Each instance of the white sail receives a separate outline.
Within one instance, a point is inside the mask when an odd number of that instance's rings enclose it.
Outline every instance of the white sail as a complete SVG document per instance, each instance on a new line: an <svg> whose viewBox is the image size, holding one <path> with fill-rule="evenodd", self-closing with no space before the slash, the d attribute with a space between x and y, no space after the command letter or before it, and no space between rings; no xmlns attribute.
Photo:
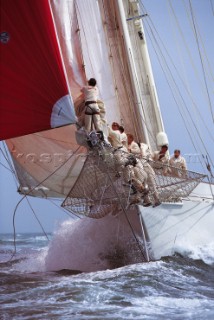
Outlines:
<svg viewBox="0 0 214 320"><path fill-rule="evenodd" d="M8 140L7 145L13 158L20 184L20 192L41 197L56 197L58 198L65 197L78 177L84 163L86 151L84 147L80 147L75 140L75 126L72 125L36 134L33 134Z"/></svg>

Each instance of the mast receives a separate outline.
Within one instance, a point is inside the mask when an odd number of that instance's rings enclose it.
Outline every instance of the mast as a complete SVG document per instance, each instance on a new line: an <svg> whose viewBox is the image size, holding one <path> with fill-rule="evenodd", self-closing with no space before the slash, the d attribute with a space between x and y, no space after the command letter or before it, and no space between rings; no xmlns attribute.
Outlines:
<svg viewBox="0 0 214 320"><path fill-rule="evenodd" d="M150 95L151 97L152 106L155 112L158 129L159 132L164 132L164 127L162 118L159 104L158 97L154 80L151 64L148 51L143 25L139 10L139 6L138 5L139 1L137 0L129 0L129 1L136 16L136 19L134 24L136 32L141 37L139 43L143 61L144 61L146 72L149 84Z"/></svg>
<svg viewBox="0 0 214 320"><path fill-rule="evenodd" d="M139 84L138 80L137 73L134 62L133 57L132 47L129 35L124 9L123 4L123 0L117 0L118 16L119 21L121 29L123 33L125 47L126 51L128 66L132 82L132 88L135 96L134 98L136 102L135 103L137 110L138 110L143 121L142 126L142 129L145 141L150 146L147 129L145 125L143 123L145 123L145 117L143 112L143 108L142 101L139 88Z"/></svg>
<svg viewBox="0 0 214 320"><path fill-rule="evenodd" d="M124 0L118 0L117 3L119 24L121 28L123 36L129 70L132 82L132 87L135 97L137 111L141 119L141 124L137 123L142 129L146 143L153 149L164 144L168 144L168 139L164 131L164 127L160 109L153 75L143 27L141 19L144 16L140 14L138 3L138 0L127 0L129 12L131 12L132 17L127 19L125 13L125 5ZM126 22L134 19L134 24L132 21L130 27ZM136 46L136 50L133 50L134 46Z"/></svg>

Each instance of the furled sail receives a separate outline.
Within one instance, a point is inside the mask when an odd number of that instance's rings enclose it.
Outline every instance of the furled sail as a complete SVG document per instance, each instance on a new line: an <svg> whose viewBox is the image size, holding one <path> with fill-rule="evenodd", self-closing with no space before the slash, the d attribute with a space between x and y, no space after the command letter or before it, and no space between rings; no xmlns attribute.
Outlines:
<svg viewBox="0 0 214 320"><path fill-rule="evenodd" d="M54 25L50 8L49 1L25 0L1 0L1 62L0 81L1 93L0 116L0 136L1 140L49 129L53 127L57 127L76 122L75 115L72 101L67 84Z"/></svg>

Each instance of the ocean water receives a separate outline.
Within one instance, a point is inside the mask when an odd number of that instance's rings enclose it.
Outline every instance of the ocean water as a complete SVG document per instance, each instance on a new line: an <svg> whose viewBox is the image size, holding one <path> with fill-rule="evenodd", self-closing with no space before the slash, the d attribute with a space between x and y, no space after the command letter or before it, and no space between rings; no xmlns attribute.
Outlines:
<svg viewBox="0 0 214 320"><path fill-rule="evenodd" d="M49 242L43 234L16 234L17 254L10 260L13 249L13 234L5 234L0 236L0 320L51 319L74 319L78 320L85 319L95 319L99 320L108 319L208 319L214 319L214 242L204 247L181 247L178 253L171 257L166 257L159 261L135 264L115 269L85 273L80 273L71 270L51 271L46 262L49 249ZM67 240L60 238L61 246L68 246ZM53 241L55 235L48 235Z"/></svg>

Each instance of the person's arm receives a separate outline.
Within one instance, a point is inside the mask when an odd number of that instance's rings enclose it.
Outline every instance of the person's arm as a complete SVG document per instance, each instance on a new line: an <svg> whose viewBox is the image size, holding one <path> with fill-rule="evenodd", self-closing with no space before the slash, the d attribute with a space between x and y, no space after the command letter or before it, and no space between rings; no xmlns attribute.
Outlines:
<svg viewBox="0 0 214 320"><path fill-rule="evenodd" d="M121 140L120 137L120 133L119 132L114 130L109 126L108 125L109 136L111 139L119 141Z"/></svg>
<svg viewBox="0 0 214 320"><path fill-rule="evenodd" d="M186 161L183 157L182 162L182 170L185 170L186 172L187 168Z"/></svg>

